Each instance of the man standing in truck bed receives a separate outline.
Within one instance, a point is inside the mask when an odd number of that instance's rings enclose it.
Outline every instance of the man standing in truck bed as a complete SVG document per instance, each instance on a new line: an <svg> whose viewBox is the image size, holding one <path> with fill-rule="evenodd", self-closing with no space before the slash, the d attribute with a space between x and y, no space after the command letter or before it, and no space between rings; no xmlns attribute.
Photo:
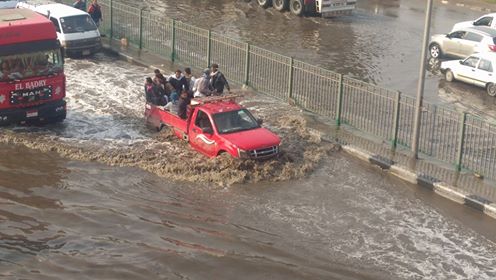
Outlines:
<svg viewBox="0 0 496 280"><path fill-rule="evenodd" d="M227 88L228 92L230 92L230 87L224 75L219 71L218 70L219 65L215 63L211 65L211 78L210 83L213 90L213 95L222 95L224 90L224 87Z"/></svg>

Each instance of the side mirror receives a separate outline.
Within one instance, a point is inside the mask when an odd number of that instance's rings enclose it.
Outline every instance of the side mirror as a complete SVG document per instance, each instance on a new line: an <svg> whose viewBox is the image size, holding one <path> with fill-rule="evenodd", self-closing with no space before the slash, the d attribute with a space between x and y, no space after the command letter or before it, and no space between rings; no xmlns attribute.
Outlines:
<svg viewBox="0 0 496 280"><path fill-rule="evenodd" d="M213 134L213 129L210 127L204 127L206 128L202 128L202 133L207 134L211 134L209 135Z"/></svg>
<svg viewBox="0 0 496 280"><path fill-rule="evenodd" d="M449 34L447 34L446 37L450 39L451 39L451 35Z"/></svg>
<svg viewBox="0 0 496 280"><path fill-rule="evenodd" d="M257 119L258 126L259 124L261 126L263 123L263 119Z"/></svg>
<svg viewBox="0 0 496 280"><path fill-rule="evenodd" d="M464 63L464 61L463 60L459 60L459 62L462 66Z"/></svg>

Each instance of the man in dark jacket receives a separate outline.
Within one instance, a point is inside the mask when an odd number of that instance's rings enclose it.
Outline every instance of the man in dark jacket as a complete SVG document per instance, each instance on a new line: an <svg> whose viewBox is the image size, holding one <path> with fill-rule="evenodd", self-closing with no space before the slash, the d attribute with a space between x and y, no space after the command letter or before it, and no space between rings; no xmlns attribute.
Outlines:
<svg viewBox="0 0 496 280"><path fill-rule="evenodd" d="M226 89L227 87L228 92L230 92L230 87L224 75L219 71L218 70L218 64L212 64L211 67L211 77L210 84L214 93L214 95L222 95L225 87Z"/></svg>
<svg viewBox="0 0 496 280"><path fill-rule="evenodd" d="M182 73L180 69L176 70L175 75L170 76L169 81L169 82L174 88L176 92L180 93L184 90L187 90L185 91L189 92L189 84L186 79Z"/></svg>
<svg viewBox="0 0 496 280"><path fill-rule="evenodd" d="M182 119L187 119L188 117L187 113L188 105L189 105L191 100L187 91L185 90L184 89L181 93L178 104L178 116Z"/></svg>

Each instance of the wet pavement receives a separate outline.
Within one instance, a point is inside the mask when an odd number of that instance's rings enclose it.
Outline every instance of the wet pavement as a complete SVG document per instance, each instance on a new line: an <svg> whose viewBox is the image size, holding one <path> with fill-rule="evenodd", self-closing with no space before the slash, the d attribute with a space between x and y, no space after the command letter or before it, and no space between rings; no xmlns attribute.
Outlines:
<svg viewBox="0 0 496 280"><path fill-rule="evenodd" d="M213 167L222 166L226 159L212 161L196 155L179 141L146 129L143 122L141 82L149 70L99 54L89 60L67 60L69 116L66 122L45 128L27 127L2 128L0 154L0 277L7 279L203 279L213 276L218 279L248 279L269 277L276 279L493 279L496 275L495 221L472 209L455 204L422 189L386 175L371 167L331 149L323 152L309 150L302 156L295 157L290 169L268 163L268 169L258 169L251 165L223 167L223 174ZM286 126L302 138L283 138L288 153L302 142L319 143L311 134L305 134L307 124L299 118L287 118L288 123L265 119L270 129L283 132ZM278 102L268 107L259 105L261 96L252 96L244 103L259 116L270 116L271 111L293 112ZM224 185L215 183L215 173L223 180L249 174L254 170L260 171L258 183ZM197 176L180 176L197 166ZM138 165L136 158L143 156L148 165ZM272 174L278 174L274 183L268 180ZM203 178L214 178L212 182L195 180ZM158 162L153 156L168 159ZM24 144L42 151L27 149ZM59 151L64 157L57 156L53 151Z"/></svg>

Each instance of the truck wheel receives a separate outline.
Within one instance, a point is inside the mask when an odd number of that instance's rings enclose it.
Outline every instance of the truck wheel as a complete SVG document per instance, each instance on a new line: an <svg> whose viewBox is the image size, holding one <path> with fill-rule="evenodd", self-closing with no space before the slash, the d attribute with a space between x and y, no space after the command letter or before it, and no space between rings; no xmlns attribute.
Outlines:
<svg viewBox="0 0 496 280"><path fill-rule="evenodd" d="M291 13L292 13L298 16L303 16L304 12L303 0L290 0L290 5L289 5Z"/></svg>
<svg viewBox="0 0 496 280"><path fill-rule="evenodd" d="M259 5L260 6L265 9L266 8L268 8L271 4L271 0L257 0L257 1Z"/></svg>
<svg viewBox="0 0 496 280"><path fill-rule="evenodd" d="M496 84L492 83L489 83L487 86L487 92L489 96L494 97L496 96Z"/></svg>
<svg viewBox="0 0 496 280"><path fill-rule="evenodd" d="M275 9L282 12L288 9L289 1L290 0L272 0L274 9Z"/></svg>

